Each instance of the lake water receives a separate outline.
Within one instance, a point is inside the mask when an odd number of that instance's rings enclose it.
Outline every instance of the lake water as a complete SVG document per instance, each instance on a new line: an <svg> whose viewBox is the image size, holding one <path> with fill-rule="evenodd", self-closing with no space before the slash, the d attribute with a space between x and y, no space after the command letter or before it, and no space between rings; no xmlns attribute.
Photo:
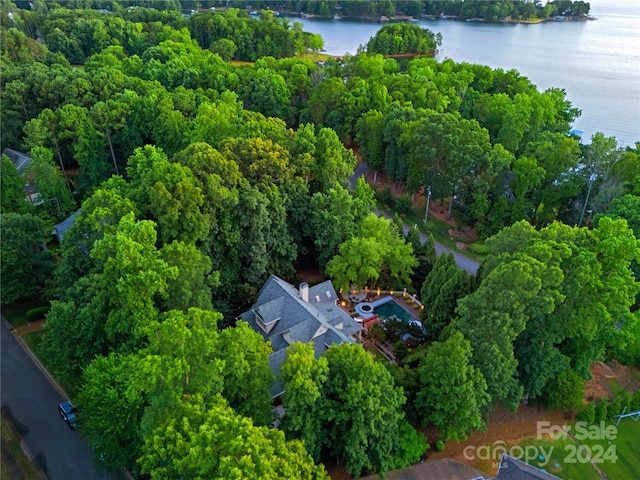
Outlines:
<svg viewBox="0 0 640 480"><path fill-rule="evenodd" d="M595 21L546 22L535 25L511 24L489 24L448 20L420 20L420 26L442 34L443 44L437 59L451 58L455 61L488 65L494 68L515 69L528 78L541 90L553 87L564 89L573 105L582 110L582 115L575 121L573 128L583 131L583 141L589 144L591 135L599 131L608 136L615 136L621 146L631 145L640 140L640 2L636 0L591 0L591 15L597 17ZM326 52L332 55L355 54L359 45L365 44L383 24L341 20L297 19L304 24L304 30L323 35Z"/></svg>

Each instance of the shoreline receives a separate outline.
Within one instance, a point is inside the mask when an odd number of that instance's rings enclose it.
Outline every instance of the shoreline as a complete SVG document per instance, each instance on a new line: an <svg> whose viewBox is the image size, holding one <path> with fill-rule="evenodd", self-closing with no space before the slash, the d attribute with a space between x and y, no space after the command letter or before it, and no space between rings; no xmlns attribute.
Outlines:
<svg viewBox="0 0 640 480"><path fill-rule="evenodd" d="M277 14L292 18L300 18L308 20L338 21L342 20L351 21L357 21L373 23L397 23L401 22L414 23L424 20L451 20L461 22L473 22L491 24L521 24L532 25L547 22L568 22L597 20L597 18L589 15L577 17L575 16L557 16L544 19L539 18L524 20L515 20L510 18L493 21L488 21L483 18L460 19L458 16L440 16L423 14L418 18L410 16L400 15L389 17L383 16L379 17L363 16L346 16L338 15L326 16L301 12L293 12L281 11Z"/></svg>

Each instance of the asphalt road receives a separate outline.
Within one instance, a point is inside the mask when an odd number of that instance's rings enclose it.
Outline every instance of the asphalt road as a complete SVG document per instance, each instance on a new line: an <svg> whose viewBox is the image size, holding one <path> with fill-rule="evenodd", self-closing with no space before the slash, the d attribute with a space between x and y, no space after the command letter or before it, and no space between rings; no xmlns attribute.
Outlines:
<svg viewBox="0 0 640 480"><path fill-rule="evenodd" d="M91 452L87 442L77 431L71 430L58 414L57 405L64 400L62 395L37 367L11 332L5 319L0 320L1 328L1 396L2 409L9 410L17 429L39 465L50 480L107 480L123 479L123 476L100 475L95 472Z"/></svg>
<svg viewBox="0 0 640 480"><path fill-rule="evenodd" d="M437 256L439 256L443 253L453 253L457 267L466 271L471 274L475 275L479 267L479 263L476 261L457 252L452 250L440 243L434 242ZM366 176L369 171L368 165L364 161L355 166L354 175L352 175L349 180L352 188L354 188L357 180L360 176ZM424 233L420 232L420 238L423 243L426 241L427 237ZM404 224L405 235L411 226ZM383 214L387 218L391 218L391 215ZM381 215L381 212L376 211L377 216Z"/></svg>

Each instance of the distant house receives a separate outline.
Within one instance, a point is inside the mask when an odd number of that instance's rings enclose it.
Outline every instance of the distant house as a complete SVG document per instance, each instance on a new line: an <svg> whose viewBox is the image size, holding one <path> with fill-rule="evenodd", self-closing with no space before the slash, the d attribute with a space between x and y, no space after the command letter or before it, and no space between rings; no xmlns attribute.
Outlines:
<svg viewBox="0 0 640 480"><path fill-rule="evenodd" d="M317 359L330 345L356 342L363 328L338 305L338 296L331 282L327 281L311 287L305 282L297 288L272 274L263 286L259 293L255 304L238 318L245 321L266 340L271 342L273 352L269 358L270 366L277 378L280 368L286 357L286 348L295 342L312 343ZM274 398L280 396L285 390L278 380L272 392Z"/></svg>
<svg viewBox="0 0 640 480"><path fill-rule="evenodd" d="M7 148L2 151L2 155L6 155L12 162L16 168L19 174L23 176L25 183L23 190L26 200L35 205L42 203L42 201L37 191L36 183L29 171L29 168L32 164L30 155Z"/></svg>
<svg viewBox="0 0 640 480"><path fill-rule="evenodd" d="M560 478L545 471L528 464L507 454L502 454L498 471L495 480L561 480Z"/></svg>
<svg viewBox="0 0 640 480"><path fill-rule="evenodd" d="M73 224L81 210L81 209L75 212L63 221L55 225L50 235L57 237L58 242L62 242L63 236Z"/></svg>

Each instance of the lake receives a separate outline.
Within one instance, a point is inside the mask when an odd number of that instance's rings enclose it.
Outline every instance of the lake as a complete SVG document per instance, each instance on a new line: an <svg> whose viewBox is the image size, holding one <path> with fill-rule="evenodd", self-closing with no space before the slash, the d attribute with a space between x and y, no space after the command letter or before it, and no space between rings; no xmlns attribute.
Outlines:
<svg viewBox="0 0 640 480"><path fill-rule="evenodd" d="M608 136L615 136L621 146L631 145L640 140L640 3L636 0L619 0L615 3L605 0L591 1L591 15L597 17L595 21L546 22L534 25L516 24L490 24L449 20L420 20L419 25L443 36L443 45L435 58L488 65L494 68L515 69L528 78L541 90L553 87L564 89L573 105L583 111L572 127L583 131L583 142L590 143L590 136L599 131ZM359 45L365 44L383 24L341 20L296 19L304 24L304 30L322 35L327 53L332 55L355 54Z"/></svg>

